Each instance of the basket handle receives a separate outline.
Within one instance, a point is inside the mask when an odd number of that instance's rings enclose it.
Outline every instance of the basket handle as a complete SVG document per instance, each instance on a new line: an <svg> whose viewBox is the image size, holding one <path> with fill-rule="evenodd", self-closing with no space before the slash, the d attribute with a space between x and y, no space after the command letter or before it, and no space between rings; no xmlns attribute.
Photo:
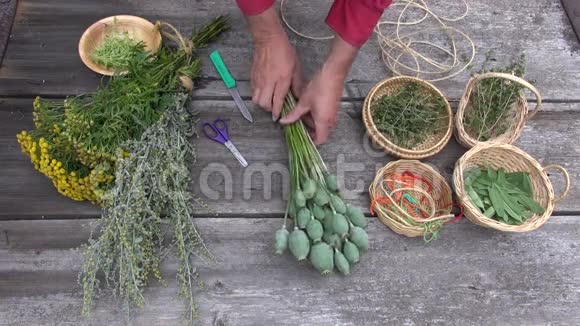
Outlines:
<svg viewBox="0 0 580 326"><path fill-rule="evenodd" d="M526 119L532 118L541 108L542 98L538 90L532 84L521 78L512 74L504 73L492 72L485 73L476 76L473 80L474 84L482 80L490 78L501 78L506 79L519 84L530 90L535 96L537 101L534 110L529 110L526 114Z"/></svg>
<svg viewBox="0 0 580 326"><path fill-rule="evenodd" d="M557 165L550 165L543 168L543 172L548 172L546 171L553 170L558 171L563 174L563 175L565 179L565 188L563 192L559 197L554 200L557 203L563 200L568 194L571 186L571 182L569 174L566 169L561 166Z"/></svg>

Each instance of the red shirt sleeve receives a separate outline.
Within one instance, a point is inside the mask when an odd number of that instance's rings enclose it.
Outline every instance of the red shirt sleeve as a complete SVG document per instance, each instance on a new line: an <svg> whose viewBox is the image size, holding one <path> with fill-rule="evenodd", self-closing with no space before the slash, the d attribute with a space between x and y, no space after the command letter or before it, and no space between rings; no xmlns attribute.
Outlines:
<svg viewBox="0 0 580 326"><path fill-rule="evenodd" d="M350 44L356 47L361 47L368 39L371 35L375 26L381 17L384 10L391 4L392 0L335 0L330 10L326 20L327 25L331 28L343 39Z"/></svg>
<svg viewBox="0 0 580 326"><path fill-rule="evenodd" d="M274 4L274 0L236 0L237 3L240 9L245 16L250 16L257 15L263 12L268 9Z"/></svg>

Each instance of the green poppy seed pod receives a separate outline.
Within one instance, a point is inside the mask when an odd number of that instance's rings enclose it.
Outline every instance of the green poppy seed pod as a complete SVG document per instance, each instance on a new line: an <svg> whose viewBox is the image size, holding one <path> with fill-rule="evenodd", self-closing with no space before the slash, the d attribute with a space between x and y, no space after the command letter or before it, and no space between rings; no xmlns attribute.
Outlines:
<svg viewBox="0 0 580 326"><path fill-rule="evenodd" d="M312 199L314 196L316 192L316 183L314 180L310 179L306 179L303 184L302 186L304 197L307 199Z"/></svg>
<svg viewBox="0 0 580 326"><path fill-rule="evenodd" d="M345 240L345 242L343 246L343 253L344 255L351 264L356 264L359 260L360 254L358 249L356 245L353 243L347 240Z"/></svg>
<svg viewBox="0 0 580 326"><path fill-rule="evenodd" d="M324 242L319 242L312 247L309 258L312 264L321 274L325 275L331 273L334 267L333 250L329 245Z"/></svg>
<svg viewBox="0 0 580 326"><path fill-rule="evenodd" d="M354 243L358 248L361 252L363 252L367 250L369 246L369 242L368 235L366 231L360 227L356 226L355 226L351 228L349 236L350 241Z"/></svg>
<svg viewBox="0 0 580 326"><path fill-rule="evenodd" d="M299 189L295 191L294 197L294 201L297 208L300 208L305 207L306 203L306 199L303 192Z"/></svg>
<svg viewBox="0 0 580 326"><path fill-rule="evenodd" d="M288 245L290 252L295 256L298 261L304 260L308 255L310 248L310 243L308 238L305 232L299 229L295 229L289 236Z"/></svg>
<svg viewBox="0 0 580 326"><path fill-rule="evenodd" d="M303 207L305 208L301 208L298 212L297 219L296 217L297 226L303 230L311 219L311 214L308 208Z"/></svg>
<svg viewBox="0 0 580 326"><path fill-rule="evenodd" d="M275 236L275 253L277 254L281 254L287 249L288 245L289 232L288 232L286 228L282 228L282 229L277 230Z"/></svg>
<svg viewBox="0 0 580 326"><path fill-rule="evenodd" d="M314 198L314 202L319 206L323 206L329 203L329 197L325 190L319 188L316 192Z"/></svg>
<svg viewBox="0 0 580 326"><path fill-rule="evenodd" d="M320 206L314 206L312 209L312 213L316 219L320 221L324 220L326 213L324 209Z"/></svg>
<svg viewBox="0 0 580 326"><path fill-rule="evenodd" d="M365 228L367 224L367 220L362 211L358 208L348 205L347 208L347 215L352 224L359 227L364 228Z"/></svg>
<svg viewBox="0 0 580 326"><path fill-rule="evenodd" d="M338 249L342 248L342 242L341 238L338 234L334 233L325 233L323 236L323 238L324 242L325 242L331 246Z"/></svg>
<svg viewBox="0 0 580 326"><path fill-rule="evenodd" d="M320 241L322 236L323 236L323 227L321 223L317 220L315 219L311 219L308 223L306 227L306 231L309 237L313 242L317 242Z"/></svg>
<svg viewBox="0 0 580 326"><path fill-rule="evenodd" d="M343 214L334 214L332 224L332 230L339 235L342 236L347 234L349 230L349 226L347 221Z"/></svg>
<svg viewBox="0 0 580 326"><path fill-rule="evenodd" d="M296 206L293 199L288 202L288 215L292 218L296 218L297 216L297 211Z"/></svg>
<svg viewBox="0 0 580 326"><path fill-rule="evenodd" d="M337 213L341 214L345 214L346 212L346 206L344 202L339 196L335 195L331 195L330 199L330 203L333 208Z"/></svg>
<svg viewBox="0 0 580 326"><path fill-rule="evenodd" d="M328 175L325 175L325 182L326 184L328 189L334 192L338 192L338 188L337 179L335 175L326 174Z"/></svg>
<svg viewBox="0 0 580 326"><path fill-rule="evenodd" d="M350 265L348 261L344 255L339 251L335 249L334 259L334 263L339 272L344 275L349 275L350 273Z"/></svg>
<svg viewBox="0 0 580 326"><path fill-rule="evenodd" d="M325 219L323 220L323 224L324 232L334 233L333 232L333 213L329 215L326 215Z"/></svg>

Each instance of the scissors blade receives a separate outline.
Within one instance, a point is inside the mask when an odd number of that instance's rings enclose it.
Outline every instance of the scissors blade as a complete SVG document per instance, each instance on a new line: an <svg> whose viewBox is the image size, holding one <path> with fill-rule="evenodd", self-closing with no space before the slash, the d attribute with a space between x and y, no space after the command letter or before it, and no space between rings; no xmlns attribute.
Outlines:
<svg viewBox="0 0 580 326"><path fill-rule="evenodd" d="M244 118L251 122L253 122L253 120L252 116L247 107L245 103L242 99L236 86L228 89L238 108L242 114Z"/></svg>
<svg viewBox="0 0 580 326"><path fill-rule="evenodd" d="M224 143L224 144L236 158L243 167L247 167L248 165L247 161L245 159L235 146L231 141L228 141Z"/></svg>

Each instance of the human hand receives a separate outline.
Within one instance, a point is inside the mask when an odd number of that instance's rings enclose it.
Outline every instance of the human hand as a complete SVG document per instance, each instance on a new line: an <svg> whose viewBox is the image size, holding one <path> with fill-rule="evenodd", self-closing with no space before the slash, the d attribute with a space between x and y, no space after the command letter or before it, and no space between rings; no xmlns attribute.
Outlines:
<svg viewBox="0 0 580 326"><path fill-rule="evenodd" d="M301 118L308 128L315 144L319 145L326 141L336 124L336 117L342 92L344 81L359 49L354 47L336 35L333 42L328 56L322 67L304 89L294 110L280 120L280 123L285 124L293 123Z"/></svg>
<svg viewBox="0 0 580 326"><path fill-rule="evenodd" d="M308 128L315 144L319 145L325 142L336 124L336 117L342 92L344 77L338 76L334 71L322 68L306 86L294 110L280 120L280 123L285 124L293 123L301 118Z"/></svg>
<svg viewBox="0 0 580 326"><path fill-rule="evenodd" d="M265 110L272 113L272 120L277 121L280 116L285 97L291 88L297 96L301 92L303 81L300 67L296 52L290 43L286 34L279 22L278 17L274 9L270 8L260 15L249 17L250 28L254 41L254 47L253 62L251 71L252 101Z"/></svg>

